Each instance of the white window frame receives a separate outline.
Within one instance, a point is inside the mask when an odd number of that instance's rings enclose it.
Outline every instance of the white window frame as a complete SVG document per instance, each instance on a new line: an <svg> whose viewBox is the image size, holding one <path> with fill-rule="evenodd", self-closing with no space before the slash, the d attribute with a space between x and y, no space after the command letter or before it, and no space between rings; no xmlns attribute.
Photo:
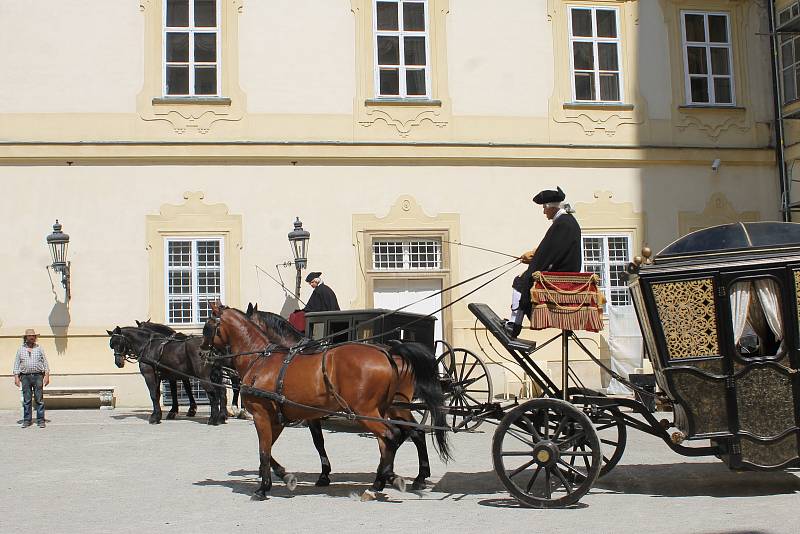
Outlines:
<svg viewBox="0 0 800 534"><path fill-rule="evenodd" d="M165 323L171 325L185 326L202 324L199 315L200 308L199 303L198 278L197 245L198 241L218 241L220 249L220 264L219 268L220 284L219 300L225 302L225 239L220 236L171 236L164 238L164 310ZM171 301L169 282L170 272L180 270L187 270L187 268L175 268L170 266L169 245L173 242L191 242L191 265L188 269L191 273L191 302L192 320L188 322L181 322L177 323L171 322L169 305ZM183 299L171 299L175 300L185 300Z"/></svg>
<svg viewBox="0 0 800 534"><path fill-rule="evenodd" d="M606 233L583 233L581 241L582 263L582 272L589 272L586 266L592 264L596 265L601 264L603 267L602 271L604 274L598 285L603 292L606 299L606 311L609 306L614 306L611 296L612 294L612 289L610 276L612 264L625 266L630 262L633 255L632 242L633 244L633 238L632 234L624 232L610 232ZM610 262L608 242L609 238L623 238L627 240L627 259L622 262ZM585 256L585 246L584 239L603 239L603 256L601 262L587 262ZM632 305L632 301L629 293L626 293L627 305Z"/></svg>
<svg viewBox="0 0 800 534"><path fill-rule="evenodd" d="M185 27L167 27L167 1L163 0L162 19L162 93L165 98L217 98L221 96L221 72L222 68L221 61L221 4L223 0L215 0L216 18L216 27L200 27L194 26L194 18L195 4L194 0L189 0L189 25ZM167 33L189 33L189 59L188 64L184 62L167 62ZM195 33L216 33L216 62L194 62L194 47ZM167 84L167 68L173 65L188 65L189 71L189 92L185 94L169 94ZM195 89L195 66L216 66L216 94L196 94Z"/></svg>
<svg viewBox="0 0 800 534"><path fill-rule="evenodd" d="M431 85L431 50L429 4L429 0L372 0L373 22L372 27L373 31L374 93L376 99L430 100L432 98ZM406 72L404 49L404 39L407 36L425 37L425 59L426 63L424 67L426 91L424 95L407 95ZM397 68L399 77L398 95L383 95L380 91L380 75L381 67L378 61L378 36L397 36L399 41L399 66L387 66L385 67ZM403 3L422 3L424 8L425 27L424 31L403 31L404 24L403 17ZM379 1L398 4L398 31L377 30L377 5ZM411 66L410 70L419 70L419 66Z"/></svg>
<svg viewBox="0 0 800 534"><path fill-rule="evenodd" d="M779 40L782 96L781 96L783 104L787 104L796 101L800 99L800 95L797 90L800 89L800 83L798 83L798 76L800 76L800 54L795 54L795 50L800 48L800 35L790 34L789 35L781 34ZM791 74L793 93L793 98L787 98L786 83L786 76L787 72ZM787 66L784 49L787 45L792 51L792 60Z"/></svg>
<svg viewBox="0 0 800 534"><path fill-rule="evenodd" d="M390 272L436 272L443 271L443 259L442 240L434 238L398 238L376 237L372 239L371 268L373 271ZM399 243L402 247L402 266L398 268L396 267L380 267L376 265L376 257L375 246L380 243ZM410 248L414 244L426 244L429 243L434 243L437 248L437 260L438 266L434 267L412 267L411 254Z"/></svg>
<svg viewBox="0 0 800 534"><path fill-rule="evenodd" d="M681 24L681 34L685 89L685 100L687 105L694 105L728 107L736 106L736 97L733 56L731 18L730 13L724 12L702 11L682 10L680 14ZM695 47L704 47L706 51L707 75L690 75L688 61L688 46ZM703 15L704 21L705 42L687 41L686 30L686 15ZM727 38L727 43L710 43L709 38L708 16L724 16L726 20ZM710 48L724 48L728 50L729 75L713 75ZM693 102L691 92L691 79L703 77L707 78L709 102ZM714 78L730 78L731 102L717 103L714 85Z"/></svg>
<svg viewBox="0 0 800 534"><path fill-rule="evenodd" d="M614 103L624 103L624 83L623 62L620 20L620 11L618 7L612 6L602 6L568 5L567 10L568 31L569 39L569 55L571 78L572 96L573 102ZM596 99L588 100L578 100L575 82L574 50L573 42L590 42L593 46L593 67L592 71L594 82ZM619 100L600 100L600 76L598 48L598 43L616 43L618 71L601 71L605 73L617 73L619 82L618 92ZM616 38L597 37L596 10L615 11ZM574 9L591 11L592 31L593 37L573 36L572 13ZM590 72L585 69L578 72Z"/></svg>

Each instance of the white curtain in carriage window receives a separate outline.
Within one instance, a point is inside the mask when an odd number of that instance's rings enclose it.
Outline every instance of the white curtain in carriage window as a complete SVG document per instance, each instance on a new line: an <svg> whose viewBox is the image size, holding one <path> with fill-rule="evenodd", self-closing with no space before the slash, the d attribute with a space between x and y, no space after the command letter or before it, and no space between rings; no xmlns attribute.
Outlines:
<svg viewBox="0 0 800 534"><path fill-rule="evenodd" d="M783 340L783 329L780 311L779 290L778 284L773 280L766 278L755 280L755 288L762 308L768 324L778 342Z"/></svg>
<svg viewBox="0 0 800 534"><path fill-rule="evenodd" d="M748 312L750 300L750 295L751 281L740 281L733 284L730 291L730 301L732 316L734 339L735 344L739 342L744 332L748 317Z"/></svg>
<svg viewBox="0 0 800 534"><path fill-rule="evenodd" d="M746 324L749 321L756 332L764 332L767 324L778 342L783 340L783 330L780 310L779 291L779 286L773 279L763 278L753 281L740 281L733 284L730 290L730 300L735 344L739 342L745 330ZM751 300L753 288L756 296L756 300ZM762 324L766 321L766 325Z"/></svg>

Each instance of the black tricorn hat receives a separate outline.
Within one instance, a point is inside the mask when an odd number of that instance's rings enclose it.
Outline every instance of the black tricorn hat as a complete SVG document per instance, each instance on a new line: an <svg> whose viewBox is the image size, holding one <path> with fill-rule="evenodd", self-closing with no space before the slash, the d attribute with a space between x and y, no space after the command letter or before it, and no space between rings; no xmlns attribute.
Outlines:
<svg viewBox="0 0 800 534"><path fill-rule="evenodd" d="M562 202L565 198L565 194L560 187L557 187L557 190L544 190L538 193L532 200L536 203L541 205L544 204L556 202Z"/></svg>
<svg viewBox="0 0 800 534"><path fill-rule="evenodd" d="M309 272L305 279L305 281L309 283L313 280L320 277L322 274L322 272Z"/></svg>

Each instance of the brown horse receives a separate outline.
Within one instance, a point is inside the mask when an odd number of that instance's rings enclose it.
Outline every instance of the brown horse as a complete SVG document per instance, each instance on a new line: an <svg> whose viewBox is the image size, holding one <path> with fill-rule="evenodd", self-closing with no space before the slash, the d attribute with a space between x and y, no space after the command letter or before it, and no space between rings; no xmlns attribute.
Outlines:
<svg viewBox="0 0 800 534"><path fill-rule="evenodd" d="M216 303L211 305L212 316L204 325L202 350L230 348L234 366L240 374L243 386L242 396L245 407L252 414L259 440L261 484L252 497L264 500L271 487L270 467L291 487L294 478L271 456L271 448L281 433L287 420L315 420L330 411L351 412L364 428L376 436L380 452L380 460L371 491L381 491L388 482L403 490L405 482L393 472L394 456L405 432L385 419L398 388L400 370L393 357L396 353L413 372L416 395L432 413L434 426L444 426L443 401L435 359L427 348L417 343L398 344L387 351L370 344L348 343L331 347L321 352L289 356L288 351L272 346L264 333L240 311ZM445 462L450 456L446 433L440 428L435 434L439 455ZM287 402L280 402L260 393L265 392L276 393L280 388ZM283 360L292 360L282 374ZM374 494L368 489L363 498L374 498ZM284 387L279 388L279 379Z"/></svg>
<svg viewBox="0 0 800 534"><path fill-rule="evenodd" d="M303 335L293 327L289 321L277 314L258 310L257 306L250 303L245 315L258 326L266 335L270 342L285 348L290 348L303 341ZM401 443L405 442L406 438L410 437L417 449L419 464L419 472L412 485L412 490L425 489L425 479L431 475L425 432L418 428L404 426L399 428L403 433ZM313 442L319 454L321 463L321 471L316 486L326 486L330 484L331 465L324 446L324 438L320 419L307 420L308 427L312 435ZM402 359L398 354L393 357L398 368L402 370L399 374L399 381L395 401L402 403L411 403L414 396L414 378L410 368L404 365ZM395 406L391 406L387 414L388 419L402 420L412 423L416 422L410 410Z"/></svg>

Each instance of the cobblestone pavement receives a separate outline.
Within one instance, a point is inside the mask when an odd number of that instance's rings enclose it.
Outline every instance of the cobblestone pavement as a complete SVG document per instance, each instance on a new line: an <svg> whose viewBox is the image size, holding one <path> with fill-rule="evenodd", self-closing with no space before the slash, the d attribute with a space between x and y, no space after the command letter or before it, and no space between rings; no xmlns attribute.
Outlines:
<svg viewBox="0 0 800 534"><path fill-rule="evenodd" d="M358 497L371 483L378 460L376 440L351 432L326 430L325 436L334 471L331 488L314 487L320 463L306 428L288 428L275 446L276 457L301 480L296 492L290 494L281 482L274 483L271 499L263 503L249 500L257 484L257 441L251 421L233 420L223 427L207 427L205 415L149 425L145 410L118 409L111 411L49 410L47 428L20 429L18 412L0 411L0 441L4 448L0 489L0 532L138 532L355 532L471 532L690 533L799 532L800 478L793 472L733 473L716 459L679 457L655 438L630 430L628 447L620 465L600 481L575 509L539 510L521 508L506 492L493 473L490 452L493 425L485 424L476 433L452 435L456 460L445 466L432 456L431 486L420 493L402 493L389 488L378 501L360 502ZM408 442L399 452L395 471L413 478L417 467L415 448Z"/></svg>

